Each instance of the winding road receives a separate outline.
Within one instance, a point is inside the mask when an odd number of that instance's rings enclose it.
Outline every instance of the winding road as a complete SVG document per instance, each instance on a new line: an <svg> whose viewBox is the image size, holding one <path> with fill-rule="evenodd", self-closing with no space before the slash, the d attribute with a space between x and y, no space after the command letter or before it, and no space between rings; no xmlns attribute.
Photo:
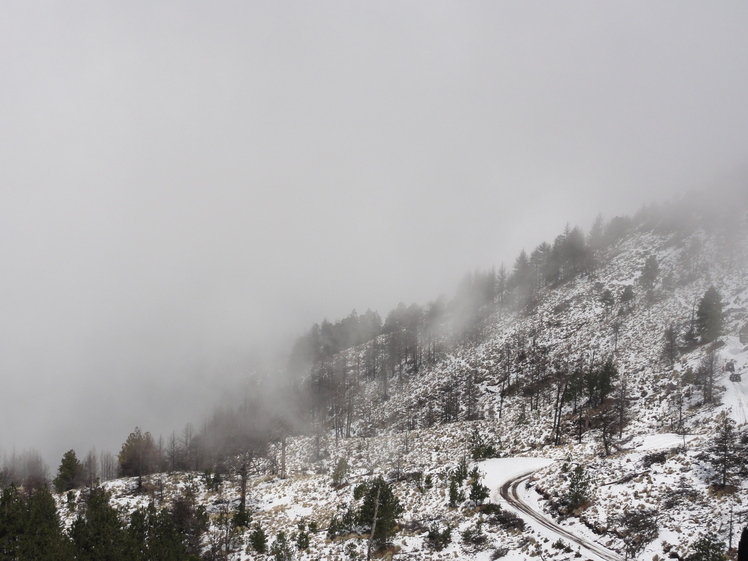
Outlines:
<svg viewBox="0 0 748 561"><path fill-rule="evenodd" d="M624 561L624 558L617 554L592 541L578 536L556 524L541 513L535 510L522 499L519 489L521 485L527 481L532 474L538 470L534 469L523 473L515 475L503 483L499 489L500 497L528 522L535 527L539 525L571 544L579 546L581 555L586 555L589 559L607 561Z"/></svg>

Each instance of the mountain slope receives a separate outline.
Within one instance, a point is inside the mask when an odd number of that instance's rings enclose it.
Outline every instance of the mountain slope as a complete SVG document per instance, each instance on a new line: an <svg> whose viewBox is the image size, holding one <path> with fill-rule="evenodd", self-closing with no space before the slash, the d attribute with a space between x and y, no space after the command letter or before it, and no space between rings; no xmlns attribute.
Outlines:
<svg viewBox="0 0 748 561"><path fill-rule="evenodd" d="M469 500L470 476L452 486L461 462L489 456L546 458L553 461L530 477L530 497L563 527L620 554L645 559L685 556L702 533L710 529L727 543L731 512L736 526L748 500L744 461L728 486L714 485L717 471L708 453L725 418L733 419L738 434L747 434L748 378L732 383L725 365L731 360L736 373L748 373L748 349L738 336L748 321L748 226L745 212L721 225L705 219L676 227L654 214L594 253L595 263L580 274L527 287L521 300L500 296L480 323L479 334L462 340L444 341L434 359L386 368L373 378L360 373L374 346L386 349L390 334L338 354L327 367L339 370L345 381L345 405L352 411L345 438L320 418L309 432L272 444L267 457L255 463L248 491L252 520L273 538L282 530L288 537L299 533L298 522L314 522L320 531L311 534L309 548L296 552L299 559L364 559L368 543L365 535L352 534L328 540L325 533L333 516L340 515L354 502L355 485L383 473L405 508L389 551L407 559L488 558L524 559L541 554L544 559L573 558L573 545L554 541L535 530ZM249 528L229 535L221 524L235 508L239 493L236 472L229 469L225 481L210 490L205 477L194 474L156 475L150 477L150 494L133 495L131 479L105 483L124 510L153 501L165 505L188 485L211 513L213 523L206 541L236 559L261 558L249 545ZM705 345L694 339L694 313L705 293L712 285L722 294L724 335ZM428 531L452 528L451 542L439 552L427 540ZM670 326L676 336L677 355L672 362L663 356L664 336ZM711 358L714 390L710 400L700 375ZM338 487L331 487L331 475L342 458L349 466ZM642 278L646 263L653 258L659 270L653 279ZM650 536L634 530L637 521L657 530ZM575 485L583 487L579 501L570 499ZM450 485L465 495L450 502ZM284 463L288 478L277 476ZM325 414L336 415L334 405Z"/></svg>

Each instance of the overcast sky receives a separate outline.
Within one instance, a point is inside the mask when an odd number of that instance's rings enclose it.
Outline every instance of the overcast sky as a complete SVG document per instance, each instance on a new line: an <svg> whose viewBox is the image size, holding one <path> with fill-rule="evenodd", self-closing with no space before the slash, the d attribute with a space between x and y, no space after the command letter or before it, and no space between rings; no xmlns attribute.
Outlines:
<svg viewBox="0 0 748 561"><path fill-rule="evenodd" d="M518 252L554 238L568 223L588 228L599 211L606 217L633 213L645 202L665 200L689 189L706 187L745 169L748 139L748 2L280 2L185 1L37 2L22 0L0 6L0 450L39 449L56 467L63 452L74 447L81 457L92 445L115 452L135 425L163 435L203 416L221 394L247 372L253 348L269 348L326 317L333 320L370 307L384 315L400 301L421 303L452 290L460 277L470 270L511 263Z"/></svg>

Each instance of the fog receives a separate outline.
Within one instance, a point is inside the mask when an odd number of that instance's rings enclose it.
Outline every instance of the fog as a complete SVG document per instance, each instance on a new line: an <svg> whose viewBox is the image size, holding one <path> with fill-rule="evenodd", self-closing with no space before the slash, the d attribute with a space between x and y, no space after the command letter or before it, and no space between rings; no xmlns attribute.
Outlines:
<svg viewBox="0 0 748 561"><path fill-rule="evenodd" d="M466 272L512 262L518 252L554 238L568 222L587 229L599 212L608 217L635 212L641 205L742 176L748 152L748 7L745 3L649 2L366 2L18 2L0 7L0 451L39 449L55 470L63 452L74 447L80 456L93 446L115 452L135 425L160 435L200 419L261 366L255 357L273 358L314 322L372 308L384 315L400 301L422 303L451 290Z"/></svg>

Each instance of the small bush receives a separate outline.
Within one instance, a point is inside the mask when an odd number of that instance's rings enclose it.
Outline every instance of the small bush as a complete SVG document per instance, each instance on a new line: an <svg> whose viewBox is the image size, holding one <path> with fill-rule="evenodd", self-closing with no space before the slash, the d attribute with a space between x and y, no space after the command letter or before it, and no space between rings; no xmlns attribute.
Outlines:
<svg viewBox="0 0 748 561"><path fill-rule="evenodd" d="M461 536L463 545L470 549L476 550L483 549L487 542L487 536L482 531L480 524L468 528L462 532Z"/></svg>
<svg viewBox="0 0 748 561"><path fill-rule="evenodd" d="M473 460L478 460L498 457L500 444L491 441L476 430L474 430L471 436L471 456Z"/></svg>
<svg viewBox="0 0 748 561"><path fill-rule="evenodd" d="M293 561L293 554L291 547L285 534L286 533L282 531L277 534L276 539L273 544L270 552L273 557L274 561Z"/></svg>
<svg viewBox="0 0 748 561"><path fill-rule="evenodd" d="M248 527L251 521L251 514L249 510L245 509L241 509L234 513L232 520L232 524L237 528L244 528Z"/></svg>
<svg viewBox="0 0 748 561"><path fill-rule="evenodd" d="M349 465L345 457L341 457L338 461L333 473L332 480L332 485L334 488L338 488L342 486L347 480L347 476L349 471Z"/></svg>
<svg viewBox="0 0 748 561"><path fill-rule="evenodd" d="M297 524L298 531L295 537L296 547L300 550L305 550L309 548L310 542L309 533L305 522L303 519Z"/></svg>
<svg viewBox="0 0 748 561"><path fill-rule="evenodd" d="M500 547L499 547L491 554L490 559L493 561L495 561L504 557L508 554L509 550L506 546L502 546Z"/></svg>
<svg viewBox="0 0 748 561"><path fill-rule="evenodd" d="M521 518L510 512L504 510L499 504L490 503L481 507L481 511L486 515L486 522L491 525L495 525L507 530L513 530L524 531L525 527L525 523Z"/></svg>
<svg viewBox="0 0 748 561"><path fill-rule="evenodd" d="M256 524L249 537L251 546L256 552L261 553L265 553L267 550L267 536L265 532L259 524Z"/></svg>
<svg viewBox="0 0 748 561"><path fill-rule="evenodd" d="M665 463L667 459L667 454L663 451L658 452L653 452L645 455L642 459L642 463L645 468L650 468L652 465Z"/></svg>
<svg viewBox="0 0 748 561"><path fill-rule="evenodd" d="M451 536L452 528L449 524L444 530L440 530L438 524L435 523L428 529L427 542L431 550L440 551L447 547L451 541Z"/></svg>

